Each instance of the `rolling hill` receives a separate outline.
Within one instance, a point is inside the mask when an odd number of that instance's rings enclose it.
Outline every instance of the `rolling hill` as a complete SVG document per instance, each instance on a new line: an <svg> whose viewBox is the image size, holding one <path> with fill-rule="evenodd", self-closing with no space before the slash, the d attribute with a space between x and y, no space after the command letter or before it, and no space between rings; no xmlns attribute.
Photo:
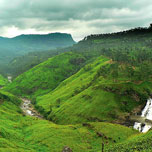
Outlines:
<svg viewBox="0 0 152 152"><path fill-rule="evenodd" d="M30 96L35 97L49 92L49 91L54 89L59 83L73 74L79 70L80 68L85 62L85 58L81 55L76 53L68 52L67 53L61 54L51 58L44 62L38 65L26 72L22 74L13 81L6 89L7 90L11 91L12 93L23 96Z"/></svg>

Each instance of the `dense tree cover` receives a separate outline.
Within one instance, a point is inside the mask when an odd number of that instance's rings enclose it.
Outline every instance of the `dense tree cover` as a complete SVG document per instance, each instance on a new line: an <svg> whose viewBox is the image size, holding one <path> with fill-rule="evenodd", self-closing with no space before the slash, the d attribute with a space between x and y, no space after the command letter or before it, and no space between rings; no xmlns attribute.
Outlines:
<svg viewBox="0 0 152 152"><path fill-rule="evenodd" d="M18 57L14 59L10 62L8 67L6 67L4 71L6 72L6 70L15 77L16 76L24 72L52 56L63 52L72 51L80 53L87 58L90 62L90 58L92 60L100 55L104 55L111 58L115 61L126 63L131 63L132 66L136 66L145 62L145 64L150 64L146 62L151 62L152 55L151 54L152 46L151 27L147 28L138 28L127 31L116 33L108 34L92 35L87 37L82 41L72 47L67 48L63 49L52 50L50 51L33 52L20 57Z"/></svg>
<svg viewBox="0 0 152 152"><path fill-rule="evenodd" d="M146 80L151 78L152 74L151 65L152 67L152 35L151 37L152 32L152 27L147 28L138 28L127 31L116 33L110 34L92 35L87 37L82 41L81 41L71 49L82 54L88 59L93 58L100 55L103 55L111 59L113 60L111 61L118 62L114 64L125 64L127 65L126 72L127 72L131 73L130 77L132 77L132 75L136 75L136 80L139 81L144 79Z"/></svg>

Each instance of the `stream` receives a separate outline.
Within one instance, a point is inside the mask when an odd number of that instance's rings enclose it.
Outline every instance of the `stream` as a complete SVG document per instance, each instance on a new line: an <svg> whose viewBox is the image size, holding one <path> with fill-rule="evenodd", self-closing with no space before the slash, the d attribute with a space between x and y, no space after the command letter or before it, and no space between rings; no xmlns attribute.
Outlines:
<svg viewBox="0 0 152 152"><path fill-rule="evenodd" d="M10 83L12 82L12 76L8 76L7 78Z"/></svg>
<svg viewBox="0 0 152 152"><path fill-rule="evenodd" d="M30 100L23 98L20 99L23 101L21 105L21 109L22 109L25 115L33 116L39 118L44 118L34 109L33 105L32 105Z"/></svg>
<svg viewBox="0 0 152 152"><path fill-rule="evenodd" d="M138 122L134 122L136 123L134 124L133 128L140 131L140 132L145 133L149 130L151 129L152 125L152 99L148 99L146 105L142 111L141 116L137 116L137 118Z"/></svg>
<svg viewBox="0 0 152 152"><path fill-rule="evenodd" d="M21 98L22 102L21 106L20 107L25 115L27 115L39 118L43 119L42 115L35 110L33 105L32 104L30 100L23 98ZM10 83L12 83L12 76L8 76L7 78ZM1 90L3 87L0 87Z"/></svg>

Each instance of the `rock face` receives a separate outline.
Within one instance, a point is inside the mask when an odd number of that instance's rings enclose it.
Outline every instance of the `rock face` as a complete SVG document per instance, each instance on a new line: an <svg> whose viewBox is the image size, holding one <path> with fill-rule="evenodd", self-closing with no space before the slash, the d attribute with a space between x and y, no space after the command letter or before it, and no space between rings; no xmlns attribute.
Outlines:
<svg viewBox="0 0 152 152"><path fill-rule="evenodd" d="M72 149L66 146L65 146L62 151L63 152L73 152Z"/></svg>

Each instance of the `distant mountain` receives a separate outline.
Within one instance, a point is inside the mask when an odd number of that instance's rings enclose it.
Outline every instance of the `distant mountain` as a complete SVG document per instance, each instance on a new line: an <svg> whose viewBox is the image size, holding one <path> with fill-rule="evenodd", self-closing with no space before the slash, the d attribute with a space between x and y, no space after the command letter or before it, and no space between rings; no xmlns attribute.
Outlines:
<svg viewBox="0 0 152 152"><path fill-rule="evenodd" d="M26 54L26 53L34 51L40 51L53 49L58 48L66 47L75 44L75 42L70 34L64 33L49 33L51 34L40 35L36 34L26 35L20 35L13 38L8 38L0 37L0 55L1 53L0 59L0 63L7 63L15 57Z"/></svg>

